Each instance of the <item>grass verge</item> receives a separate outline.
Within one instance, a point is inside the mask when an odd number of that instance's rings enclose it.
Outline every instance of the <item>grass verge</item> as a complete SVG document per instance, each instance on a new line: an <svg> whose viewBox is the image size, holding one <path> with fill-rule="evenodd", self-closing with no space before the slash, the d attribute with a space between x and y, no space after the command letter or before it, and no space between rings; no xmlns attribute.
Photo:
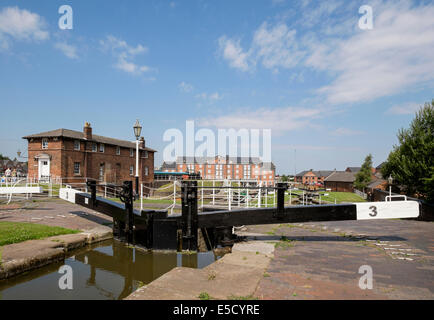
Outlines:
<svg viewBox="0 0 434 320"><path fill-rule="evenodd" d="M0 246L21 242L29 240L41 239L53 236L68 234L73 234L81 232L80 230L73 230L60 227L55 227L43 225L29 223L13 222L5 222L1 221L0 224Z"/></svg>

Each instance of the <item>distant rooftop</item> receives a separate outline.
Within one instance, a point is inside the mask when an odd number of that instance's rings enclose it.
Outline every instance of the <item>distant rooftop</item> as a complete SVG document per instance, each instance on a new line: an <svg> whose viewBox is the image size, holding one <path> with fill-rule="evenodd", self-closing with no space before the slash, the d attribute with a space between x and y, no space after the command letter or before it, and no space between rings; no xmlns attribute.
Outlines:
<svg viewBox="0 0 434 320"><path fill-rule="evenodd" d="M325 179L325 181L334 182L354 182L355 180L355 175L357 175L353 172L339 171L335 171L337 172L334 172L329 176Z"/></svg>
<svg viewBox="0 0 434 320"><path fill-rule="evenodd" d="M257 164L266 163L268 162L264 162L258 157L232 157L226 156L204 157L193 157L183 156L181 157L177 157L176 163L184 163L188 164L199 163L197 164L206 163L213 163L220 157L221 160L226 161L226 163L228 163L232 162L232 164ZM271 162L272 166L274 166L275 165Z"/></svg>
<svg viewBox="0 0 434 320"><path fill-rule="evenodd" d="M301 172L300 171L297 175L296 173L296 177L301 177L305 175L306 173L311 172L316 176L319 177L327 177L335 171L333 170L305 170Z"/></svg>

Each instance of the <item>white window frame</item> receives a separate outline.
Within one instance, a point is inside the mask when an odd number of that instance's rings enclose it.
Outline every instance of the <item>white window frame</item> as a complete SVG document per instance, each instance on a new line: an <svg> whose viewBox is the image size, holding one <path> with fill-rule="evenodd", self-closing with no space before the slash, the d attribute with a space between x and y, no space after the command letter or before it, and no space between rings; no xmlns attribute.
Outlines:
<svg viewBox="0 0 434 320"><path fill-rule="evenodd" d="M117 146L116 149L116 155L121 155L121 150L120 146Z"/></svg>
<svg viewBox="0 0 434 320"><path fill-rule="evenodd" d="M48 149L48 138L43 138L42 141L42 149Z"/></svg>
<svg viewBox="0 0 434 320"><path fill-rule="evenodd" d="M130 165L130 176L133 176L134 174L134 165Z"/></svg>
<svg viewBox="0 0 434 320"><path fill-rule="evenodd" d="M134 157L134 149L132 148L130 148L130 157Z"/></svg>
<svg viewBox="0 0 434 320"><path fill-rule="evenodd" d="M149 169L146 165L145 167L145 176L148 176L149 174Z"/></svg>
<svg viewBox="0 0 434 320"><path fill-rule="evenodd" d="M148 158L148 151L146 150L144 150L144 158Z"/></svg>
<svg viewBox="0 0 434 320"><path fill-rule="evenodd" d="M100 152L103 153L105 152L105 145L104 144L100 144L99 149Z"/></svg>
<svg viewBox="0 0 434 320"><path fill-rule="evenodd" d="M81 145L80 141L78 140L74 140L74 150L76 151L80 151Z"/></svg>
<svg viewBox="0 0 434 320"><path fill-rule="evenodd" d="M97 152L98 151L98 147L97 143L92 143L92 152Z"/></svg>
<svg viewBox="0 0 434 320"><path fill-rule="evenodd" d="M79 162L74 162L74 166L73 171L74 175L80 175L81 171L81 163ZM76 166L78 163L78 172L76 172Z"/></svg>

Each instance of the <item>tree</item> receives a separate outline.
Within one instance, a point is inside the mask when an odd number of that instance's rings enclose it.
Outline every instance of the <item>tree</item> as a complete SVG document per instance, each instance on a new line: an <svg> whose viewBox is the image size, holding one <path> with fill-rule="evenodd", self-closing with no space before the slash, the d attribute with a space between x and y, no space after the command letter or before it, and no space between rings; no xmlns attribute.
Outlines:
<svg viewBox="0 0 434 320"><path fill-rule="evenodd" d="M3 156L0 152L0 160L10 160L7 156Z"/></svg>
<svg viewBox="0 0 434 320"><path fill-rule="evenodd" d="M412 195L432 201L434 198L434 98L431 103L426 103L416 114L408 129L400 129L397 136L399 141L399 145L395 145L382 169L382 173L385 178L391 175L395 184L399 185L404 192L408 195Z"/></svg>
<svg viewBox="0 0 434 320"><path fill-rule="evenodd" d="M360 171L356 174L354 185L357 189L362 190L367 187L367 186L371 180L372 171L372 156L370 153L365 159Z"/></svg>
<svg viewBox="0 0 434 320"><path fill-rule="evenodd" d="M282 175L281 180L281 182L287 182L288 180L288 176L284 175Z"/></svg>

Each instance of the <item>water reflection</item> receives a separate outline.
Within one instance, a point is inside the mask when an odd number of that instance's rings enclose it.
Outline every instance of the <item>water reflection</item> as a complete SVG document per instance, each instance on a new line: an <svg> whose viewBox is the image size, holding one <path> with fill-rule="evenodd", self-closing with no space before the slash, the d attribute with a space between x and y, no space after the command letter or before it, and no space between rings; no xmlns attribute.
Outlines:
<svg viewBox="0 0 434 320"><path fill-rule="evenodd" d="M71 265L73 272L73 290L60 290L58 284L61 275L57 271L63 263L54 264L8 280L0 281L0 299L120 299L124 298L139 287L152 281L177 266L196 268L202 268L220 258L212 252L193 254L184 254L172 252L149 252L129 247L117 241L111 241L103 243L96 247L78 253L74 256L66 259L64 264Z"/></svg>

